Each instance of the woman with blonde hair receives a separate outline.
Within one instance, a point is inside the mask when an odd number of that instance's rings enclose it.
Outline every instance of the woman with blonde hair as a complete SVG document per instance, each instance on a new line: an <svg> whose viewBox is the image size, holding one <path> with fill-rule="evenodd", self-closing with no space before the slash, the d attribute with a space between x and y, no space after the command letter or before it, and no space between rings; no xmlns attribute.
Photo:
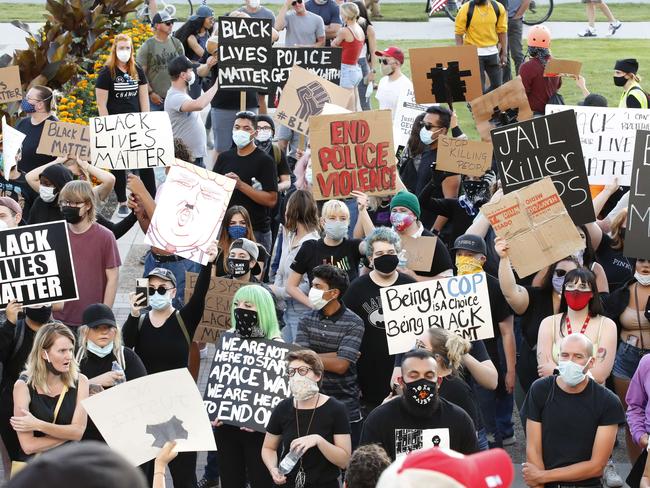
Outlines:
<svg viewBox="0 0 650 488"><path fill-rule="evenodd" d="M132 39L127 34L117 34L114 39L110 54L104 66L100 71L97 78L95 92L97 103L98 112L100 116L138 112L150 112L148 81L144 71L136 62ZM126 189L126 170L113 170L112 172L116 179L115 190L118 201L118 216L123 217L128 216L130 212L127 206ZM155 176L152 168L138 171L149 193L154 197L156 190Z"/></svg>
<svg viewBox="0 0 650 488"><path fill-rule="evenodd" d="M26 369L14 385L14 415L10 420L12 427L16 430L21 447L25 455L23 460L27 460L29 456L46 451L69 441L80 441L86 427L87 415L80 403L88 396L88 379L79 370L74 358L75 338L70 329L61 323L54 321L43 325L36 334L32 348L26 364Z"/></svg>
<svg viewBox="0 0 650 488"><path fill-rule="evenodd" d="M347 108L353 111L357 111L357 86L361 82L363 77L361 68L358 64L358 60L365 43L366 37L363 29L358 23L360 13L359 8L355 3L349 2L340 5L340 9L341 17L345 24L345 27L339 30L336 37L332 42L332 47L342 47L342 53L341 76L340 86L350 91L352 95Z"/></svg>

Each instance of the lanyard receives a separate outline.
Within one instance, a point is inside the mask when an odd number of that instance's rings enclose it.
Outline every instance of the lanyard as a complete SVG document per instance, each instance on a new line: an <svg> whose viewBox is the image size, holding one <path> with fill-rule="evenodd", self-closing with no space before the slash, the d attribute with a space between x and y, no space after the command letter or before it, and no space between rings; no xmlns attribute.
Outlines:
<svg viewBox="0 0 650 488"><path fill-rule="evenodd" d="M581 334L584 334L588 326L590 320L590 316L588 314L584 322L580 331ZM569 335L572 334L572 330L571 323L567 312L566 318L567 332Z"/></svg>

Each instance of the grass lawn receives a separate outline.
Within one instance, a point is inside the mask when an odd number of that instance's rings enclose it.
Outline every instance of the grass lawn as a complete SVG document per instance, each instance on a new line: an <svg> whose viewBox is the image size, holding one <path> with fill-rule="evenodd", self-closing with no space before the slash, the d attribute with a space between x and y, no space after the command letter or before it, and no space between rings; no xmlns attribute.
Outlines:
<svg viewBox="0 0 650 488"><path fill-rule="evenodd" d="M424 1L417 3L387 3L382 5L383 21L426 21L427 17L424 11ZM42 16L45 11L44 5L38 4L24 4L0 3L0 22L9 22L13 20L19 20L27 22L36 22L44 20ZM643 5L631 3L623 3L621 4L613 4L611 8L615 16L622 21L650 21L650 9ZM556 5L550 20L555 21L568 21L585 22L585 6L580 3L565 4ZM218 15L229 12L242 4L209 4ZM189 6L185 4L177 4L177 14L180 19L187 19L189 12ZM266 6L276 13L281 6L277 4L270 4ZM604 21L605 17L598 13L597 20ZM193 0L195 10L200 3Z"/></svg>
<svg viewBox="0 0 650 488"><path fill-rule="evenodd" d="M642 44L635 40L609 39L577 39L575 40L558 40L553 43L552 50L555 57L566 59L579 60L583 62L582 74L587 79L587 86L590 91L601 94L607 98L610 106L617 106L622 91L613 84L613 65L616 59L624 57L634 57L638 60L641 67L646 66L646 72L650 71L650 54ZM405 74L410 77L410 66L408 54L408 48L449 45L447 41L410 40L408 41L379 41L379 45L382 50L390 45L398 45L403 49L406 55L404 70ZM457 113L462 130L472 139L479 139L472 117L464 103L458 103L453 106ZM567 105L574 105L583 98L573 79L564 79L561 91ZM374 107L377 103L373 98Z"/></svg>

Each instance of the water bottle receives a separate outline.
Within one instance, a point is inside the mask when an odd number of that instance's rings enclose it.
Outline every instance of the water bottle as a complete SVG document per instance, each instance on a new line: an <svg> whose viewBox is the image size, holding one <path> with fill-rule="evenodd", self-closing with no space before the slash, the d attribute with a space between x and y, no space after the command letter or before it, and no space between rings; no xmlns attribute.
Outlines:
<svg viewBox="0 0 650 488"><path fill-rule="evenodd" d="M369 100L373 92L374 88L374 85L371 81L370 83L368 83L365 95L366 100Z"/></svg>
<svg viewBox="0 0 650 488"><path fill-rule="evenodd" d="M252 185L251 185L255 190L260 191L262 190L262 186L260 182L253 177L251 180Z"/></svg>
<svg viewBox="0 0 650 488"><path fill-rule="evenodd" d="M291 472L302 456L295 451L291 450L282 460L279 465L278 469L281 474L285 475Z"/></svg>
<svg viewBox="0 0 650 488"><path fill-rule="evenodd" d="M119 362L115 361L113 361L111 370L114 372L118 372L122 374L121 378L115 381L115 385L123 383L126 381L124 371Z"/></svg>
<svg viewBox="0 0 650 488"><path fill-rule="evenodd" d="M398 260L399 258L398 265L399 267L404 268L407 266L408 262L408 254L406 250L402 249L400 253L398 255Z"/></svg>

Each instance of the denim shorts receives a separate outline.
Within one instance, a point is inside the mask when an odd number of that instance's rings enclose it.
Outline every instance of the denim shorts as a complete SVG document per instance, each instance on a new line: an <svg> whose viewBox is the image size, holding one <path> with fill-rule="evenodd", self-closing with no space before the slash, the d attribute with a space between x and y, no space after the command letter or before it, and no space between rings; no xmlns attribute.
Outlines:
<svg viewBox="0 0 650 488"><path fill-rule="evenodd" d="M361 81L363 77L361 69L358 64L352 65L345 64L341 64L341 71L340 86L343 88L349 88L347 89L355 88Z"/></svg>
<svg viewBox="0 0 650 488"><path fill-rule="evenodd" d="M621 343L618 348L613 368L612 374L616 377L622 379L631 380L635 372L642 357L646 354L650 353L650 349L642 349L627 343Z"/></svg>

